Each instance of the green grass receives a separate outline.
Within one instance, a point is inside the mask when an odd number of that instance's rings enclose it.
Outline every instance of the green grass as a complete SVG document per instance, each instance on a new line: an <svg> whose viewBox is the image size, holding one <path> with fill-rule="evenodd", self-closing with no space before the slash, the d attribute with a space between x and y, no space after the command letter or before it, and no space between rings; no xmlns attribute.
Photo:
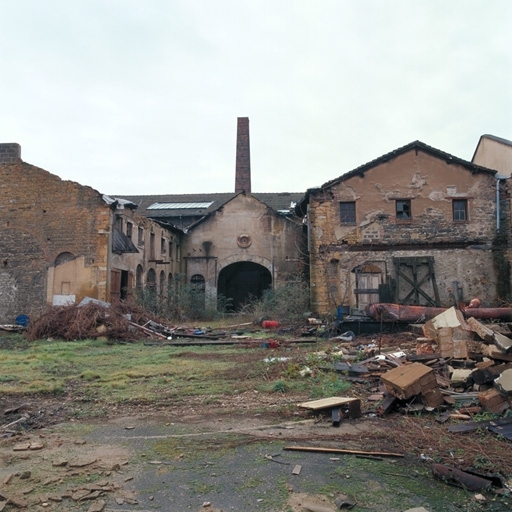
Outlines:
<svg viewBox="0 0 512 512"><path fill-rule="evenodd" d="M101 400L110 403L120 403L132 400L160 400L164 398L202 394L216 395L232 391L232 382L225 378L234 365L228 358L235 353L232 349L215 347L215 355L211 348L197 347L187 347L186 352L181 348L155 345L147 346L141 343L112 345L95 340L85 340L77 342L45 341L34 342L22 350L0 348L0 393L14 394L37 393L57 395L64 393L68 387L79 388L79 394L91 399ZM237 388L243 387L243 383L237 382ZM248 362L247 374L252 371Z"/></svg>
<svg viewBox="0 0 512 512"><path fill-rule="evenodd" d="M70 391L81 404L78 408L82 417L88 414L86 402L100 402L106 405L133 402L150 402L161 403L169 399L178 400L185 396L204 396L209 403L215 403L222 395L254 390L263 392L304 393L313 398L344 394L351 387L336 374L316 370L314 357L308 356L309 348L295 347L291 355L289 350L281 352L295 357L284 362L264 362L264 358L280 354L257 347L251 349L227 346L203 346L175 347L167 345L137 343L121 344L111 344L98 340L87 340L71 342L57 341L40 341L27 343L18 338L6 343L0 343L0 393L13 394L44 394L58 396ZM314 370L314 376L301 376L300 371L306 365Z"/></svg>

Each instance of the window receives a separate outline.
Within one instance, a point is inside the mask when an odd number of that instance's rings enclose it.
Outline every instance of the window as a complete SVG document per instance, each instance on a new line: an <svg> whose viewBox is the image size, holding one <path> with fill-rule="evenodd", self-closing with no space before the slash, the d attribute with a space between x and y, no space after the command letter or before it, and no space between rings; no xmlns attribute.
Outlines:
<svg viewBox="0 0 512 512"><path fill-rule="evenodd" d="M161 240L161 254L165 254L166 252L166 248L167 244L166 243L166 239L162 237Z"/></svg>
<svg viewBox="0 0 512 512"><path fill-rule="evenodd" d="M202 274L196 274L192 276L190 281L192 288L194 291L203 292L205 291L205 280Z"/></svg>
<svg viewBox="0 0 512 512"><path fill-rule="evenodd" d="M355 207L355 201L350 201L348 202L340 202L340 220L341 224L356 224Z"/></svg>
<svg viewBox="0 0 512 512"><path fill-rule="evenodd" d="M139 227L138 230L138 245L140 246L144 245L144 231L142 227Z"/></svg>
<svg viewBox="0 0 512 512"><path fill-rule="evenodd" d="M132 237L133 225L131 222L127 222L126 227L126 235L131 241Z"/></svg>
<svg viewBox="0 0 512 512"><path fill-rule="evenodd" d="M149 259L151 260L155 260L155 235L154 233L150 233L150 244Z"/></svg>
<svg viewBox="0 0 512 512"><path fill-rule="evenodd" d="M396 218L399 219L411 219L412 217L411 206L411 200L397 200L396 203Z"/></svg>
<svg viewBox="0 0 512 512"><path fill-rule="evenodd" d="M172 241L169 241L168 248L169 253L169 257L172 261L173 257L173 253L172 249L173 249Z"/></svg>
<svg viewBox="0 0 512 512"><path fill-rule="evenodd" d="M115 220L115 227L121 232L122 232L123 224L123 220L122 216L118 215L116 215Z"/></svg>
<svg viewBox="0 0 512 512"><path fill-rule="evenodd" d="M453 222L462 222L468 220L467 209L467 199L455 199L452 201L453 213Z"/></svg>

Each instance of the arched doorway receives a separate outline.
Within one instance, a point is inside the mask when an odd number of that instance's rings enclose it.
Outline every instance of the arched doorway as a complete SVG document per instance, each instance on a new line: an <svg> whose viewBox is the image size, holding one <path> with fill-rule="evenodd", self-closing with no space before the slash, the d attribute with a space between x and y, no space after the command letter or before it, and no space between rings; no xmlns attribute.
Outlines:
<svg viewBox="0 0 512 512"><path fill-rule="evenodd" d="M219 274L218 283L218 295L231 300L230 306L234 310L238 310L244 305L255 300L261 299L263 292L267 289L271 288L272 282L272 277L270 271L262 265L252 262L244 261L231 264L223 268Z"/></svg>

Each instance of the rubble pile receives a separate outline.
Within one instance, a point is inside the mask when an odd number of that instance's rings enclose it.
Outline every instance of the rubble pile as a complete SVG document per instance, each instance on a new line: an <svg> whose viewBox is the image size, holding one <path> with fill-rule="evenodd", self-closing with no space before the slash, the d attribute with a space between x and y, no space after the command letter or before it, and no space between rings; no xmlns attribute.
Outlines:
<svg viewBox="0 0 512 512"><path fill-rule="evenodd" d="M369 376L376 382L374 400L379 401L377 411L383 415L400 408L406 410L427 408L440 412L439 421L445 421L449 419L470 420L474 414L486 412L499 415L509 410L512 402L512 333L507 324L490 323L485 324L472 317L466 319L460 311L451 307L421 325L415 326L420 332L415 350L385 354L384 350L379 356L368 358L361 363ZM512 441L512 430L503 434Z"/></svg>
<svg viewBox="0 0 512 512"><path fill-rule="evenodd" d="M111 340L136 341L142 338L166 338L165 332L166 326L161 324L159 319L149 312L136 305L125 303L113 305L99 301L89 300L76 305L49 307L45 313L30 322L25 333L28 340L33 341L40 339L59 339L67 341L101 338Z"/></svg>

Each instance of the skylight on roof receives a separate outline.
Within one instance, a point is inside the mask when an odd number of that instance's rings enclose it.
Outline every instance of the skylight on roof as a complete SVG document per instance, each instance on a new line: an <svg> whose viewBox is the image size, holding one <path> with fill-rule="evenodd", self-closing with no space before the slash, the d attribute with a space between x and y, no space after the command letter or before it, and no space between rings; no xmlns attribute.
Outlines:
<svg viewBox="0 0 512 512"><path fill-rule="evenodd" d="M181 209L205 209L209 207L213 204L213 200L209 202L190 202L184 203L186 202L180 203L160 203L158 202L153 204L146 209L151 210Z"/></svg>

